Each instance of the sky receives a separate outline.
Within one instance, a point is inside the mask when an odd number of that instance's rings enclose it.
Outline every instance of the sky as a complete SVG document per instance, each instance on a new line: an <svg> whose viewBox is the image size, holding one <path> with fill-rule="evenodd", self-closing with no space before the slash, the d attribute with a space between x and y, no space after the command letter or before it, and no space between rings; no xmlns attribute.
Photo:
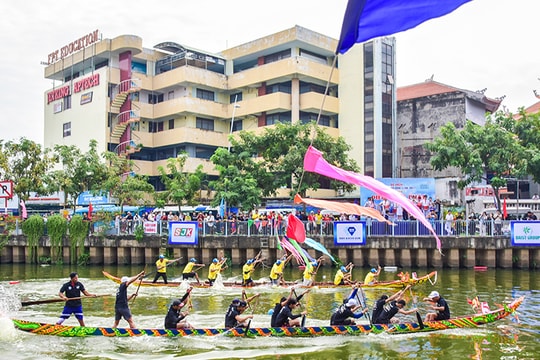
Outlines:
<svg viewBox="0 0 540 360"><path fill-rule="evenodd" d="M144 48L151 48L160 42L171 41L215 53L298 25L334 38L339 38L347 0L276 0L263 2L251 0L201 0L197 1L161 0L154 2L138 0L94 0L90 2L67 0L44 1L40 0L2 1L0 5L0 46L4 55L0 57L1 84L0 89L0 140L17 140L22 136L43 144L44 93L52 88L52 81L44 79L44 66L40 63L46 61L49 53L97 29L105 39L127 34L141 36ZM397 42L397 66L395 79L398 87L422 82L433 76L433 80L455 87L474 91L486 89L485 95L492 98L506 96L502 104L508 110L515 111L520 107L527 107L538 101L533 92L540 89L540 50L537 28L540 0L473 0L446 16L431 20L415 28L395 35Z"/></svg>

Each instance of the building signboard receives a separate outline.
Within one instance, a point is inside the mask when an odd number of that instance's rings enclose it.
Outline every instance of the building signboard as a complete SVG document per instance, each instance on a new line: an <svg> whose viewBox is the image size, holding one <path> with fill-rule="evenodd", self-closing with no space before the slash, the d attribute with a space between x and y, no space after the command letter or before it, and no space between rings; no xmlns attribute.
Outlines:
<svg viewBox="0 0 540 360"><path fill-rule="evenodd" d="M511 242L512 246L540 246L540 221L510 221L510 230Z"/></svg>
<svg viewBox="0 0 540 360"><path fill-rule="evenodd" d="M349 221L345 222L336 221L334 224L334 245L366 245L366 223L363 221L354 222L356 221Z"/></svg>
<svg viewBox="0 0 540 360"><path fill-rule="evenodd" d="M168 224L169 230L168 245L194 245L198 244L198 222L177 222L171 221Z"/></svg>

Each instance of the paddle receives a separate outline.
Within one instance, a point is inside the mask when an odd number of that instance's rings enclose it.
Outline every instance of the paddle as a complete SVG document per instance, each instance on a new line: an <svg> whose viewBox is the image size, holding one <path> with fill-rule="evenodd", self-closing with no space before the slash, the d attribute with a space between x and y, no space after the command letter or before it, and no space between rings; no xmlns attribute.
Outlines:
<svg viewBox="0 0 540 360"><path fill-rule="evenodd" d="M418 311L417 309L416 311L416 315L417 321L419 325L420 329L424 329L425 327L421 316ZM417 302L415 298L412 293L412 287L409 287L410 294L414 305L416 309L417 307Z"/></svg>
<svg viewBox="0 0 540 360"><path fill-rule="evenodd" d="M25 301L21 302L22 306L27 306L43 304L51 303L62 302L73 300L87 299L100 297L113 296L109 294L102 294L104 295L89 296L91 297L86 296L70 298L66 300L59 298L41 300L33 301Z"/></svg>
<svg viewBox="0 0 540 360"><path fill-rule="evenodd" d="M136 298L137 298L140 287L144 278L144 276L141 276L135 293L132 302L132 306L134 303ZM146 270L146 264L143 270L144 273Z"/></svg>
<svg viewBox="0 0 540 360"><path fill-rule="evenodd" d="M359 286L360 291L362 295L362 301L358 296L358 291L356 294L357 300L359 300L359 301L362 306L364 310L365 309L367 308L367 303L365 297L365 295L361 286ZM369 322L370 326L373 326L372 320L370 315L369 314L369 310L368 308L368 312L364 313L367 318Z"/></svg>

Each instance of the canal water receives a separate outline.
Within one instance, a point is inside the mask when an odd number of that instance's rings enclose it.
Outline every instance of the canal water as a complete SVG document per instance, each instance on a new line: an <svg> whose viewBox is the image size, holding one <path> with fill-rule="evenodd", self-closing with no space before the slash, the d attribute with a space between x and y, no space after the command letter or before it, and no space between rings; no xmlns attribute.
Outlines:
<svg viewBox="0 0 540 360"><path fill-rule="evenodd" d="M477 296L492 307L523 295L527 297L518 312L518 319L510 318L475 329L463 329L411 335L374 334L355 336L335 336L311 338L237 338L219 337L160 338L154 337L110 338L103 337L67 338L27 334L14 329L10 318L26 319L50 323L56 322L64 303L56 303L21 307L20 301L54 298L70 272L77 271L81 281L91 293L110 296L83 300L86 325L111 327L113 323L116 284L102 276L102 270L121 276L137 274L142 268L125 266L85 267L21 265L0 265L0 359L262 359L455 359L540 359L540 277L538 272L521 270L439 270L437 282L433 285L429 283L414 288L412 294L407 294L408 307L417 299L420 313L425 314L429 308L420 300L433 290L437 290L448 301L453 316L471 314L472 310L466 299ZM241 289L224 288L218 284L214 289L194 289L192 293L193 305L188 321L195 327L223 327L225 311L232 300L241 296ZM168 305L186 291L187 283L175 288L157 288L141 287L137 298L131 308L137 328L162 328ZM307 325L328 325L332 311L344 300L350 290L343 289L313 289L302 298L303 308L308 311ZM268 327L270 320L269 310L289 290L267 287L247 288L247 295L261 294L248 311L254 315L251 327ZM332 280L336 269L328 267L319 270L318 280ZM381 295L393 290L366 290L369 306ZM223 273L223 280L240 279L240 268L231 268ZM301 272L295 268L287 268L285 274L287 280L300 280ZM168 269L169 279L180 277L182 266ZM268 278L269 268L256 270L254 279ZM354 268L353 279L362 279L368 269ZM382 271L380 280L393 280L397 278L396 273ZM423 275L433 269L398 269ZM65 324L77 325L76 319L72 316ZM201 269L200 276L206 278L206 269ZM131 285L129 294L136 290L136 286ZM122 319L121 326L128 326Z"/></svg>

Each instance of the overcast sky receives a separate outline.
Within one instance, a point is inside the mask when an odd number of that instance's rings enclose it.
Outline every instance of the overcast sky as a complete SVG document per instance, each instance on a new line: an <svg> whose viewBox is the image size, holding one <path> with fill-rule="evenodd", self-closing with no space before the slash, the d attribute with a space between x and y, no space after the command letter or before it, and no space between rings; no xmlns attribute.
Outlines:
<svg viewBox="0 0 540 360"><path fill-rule="evenodd" d="M25 0L21 1L2 1L0 5L0 46L3 54L0 58L1 81L0 86L0 141L25 137L43 143L43 95L53 84L43 78L44 68L39 62L46 61L49 53L98 28L106 39L129 33L143 38L143 47L150 48L163 41L171 41L211 52L217 52L298 25L335 38L339 37L347 0L276 0L263 2L254 0L206 0L192 1L168 0L151 1L97 0L86 2L67 0ZM540 0L473 0L447 16L429 21L412 30L397 34L397 69L396 80L398 87L421 82L434 75L434 80L456 87L474 91L487 88L486 95L493 98L507 95L503 103L511 112L522 106L530 106L537 101L532 90L540 90L540 55L538 18L540 11Z"/></svg>

